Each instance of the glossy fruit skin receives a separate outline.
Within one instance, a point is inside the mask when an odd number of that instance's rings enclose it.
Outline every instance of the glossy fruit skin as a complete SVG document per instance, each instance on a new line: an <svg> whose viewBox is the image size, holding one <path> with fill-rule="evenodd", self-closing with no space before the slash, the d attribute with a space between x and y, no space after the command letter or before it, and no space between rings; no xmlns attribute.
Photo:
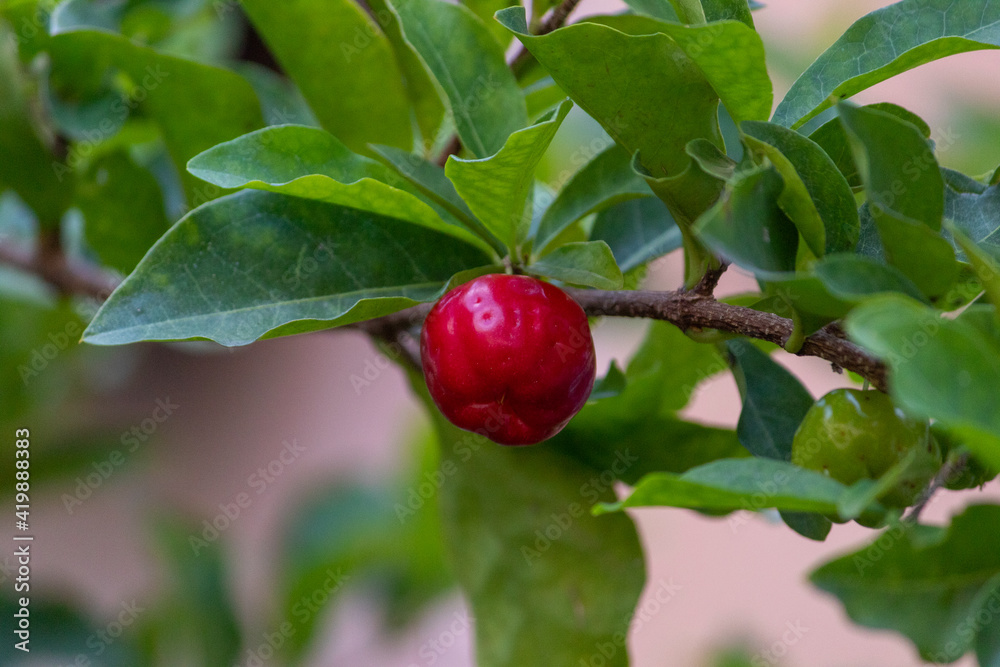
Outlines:
<svg viewBox="0 0 1000 667"><path fill-rule="evenodd" d="M596 374L596 355L586 315L580 306L558 287L527 276L493 274L480 277L450 291L434 306L425 321L421 336L421 354L426 384L435 403L447 419L460 428L475 431L502 445L531 445L556 435L588 400Z"/></svg>
<svg viewBox="0 0 1000 667"><path fill-rule="evenodd" d="M822 472L848 486L862 479L878 479L913 450L918 453L905 478L893 489L879 499L887 507L906 507L912 505L941 466L941 452L935 439L930 436L927 424L908 418L892 402L891 398L882 392L851 389L836 389L825 395L810 408L795 434L792 447L792 462L802 467Z"/></svg>

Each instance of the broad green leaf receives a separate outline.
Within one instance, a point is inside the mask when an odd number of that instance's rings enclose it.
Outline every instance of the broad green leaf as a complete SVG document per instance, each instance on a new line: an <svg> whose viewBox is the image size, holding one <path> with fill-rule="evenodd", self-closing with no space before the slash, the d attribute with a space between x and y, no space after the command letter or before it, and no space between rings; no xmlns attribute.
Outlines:
<svg viewBox="0 0 1000 667"><path fill-rule="evenodd" d="M706 138L718 145L722 144L717 121L718 96L676 42L665 34L632 35L609 26L588 22L573 24L542 36L529 35L523 9L515 7L498 12L496 19L514 33L574 101L603 127L631 155L640 152L642 164L653 177L673 176L683 171L690 160L682 149L693 138ZM676 95L681 88L686 95Z"/></svg>
<svg viewBox="0 0 1000 667"><path fill-rule="evenodd" d="M458 194L453 184L447 178L443 168L415 154L388 146L375 145L370 148L397 173L413 185L423 194L460 220L471 226L477 223L474 215L465 202Z"/></svg>
<svg viewBox="0 0 1000 667"><path fill-rule="evenodd" d="M958 268L951 245L939 234L944 210L944 186L940 170L928 144L917 128L883 111L856 107L847 103L839 103L838 110L865 185L871 211L889 262L898 268L928 296L936 296L945 292L955 280Z"/></svg>
<svg viewBox="0 0 1000 667"><path fill-rule="evenodd" d="M589 661L599 646L610 645L615 651L603 663L609 667L626 667L629 663L624 637L645 580L642 550L633 524L626 515L596 518L587 510L594 502L614 499L612 487L599 481L603 471L583 464L549 446L518 448L496 446L484 437L456 429L437 412L427 396L422 377L411 375L411 382L432 412L442 448L442 465L450 461L454 471L441 486L440 494L445 540L456 575L471 604L476 628L476 663L482 667L548 667Z"/></svg>
<svg viewBox="0 0 1000 667"><path fill-rule="evenodd" d="M799 77L778 106L773 119L778 124L795 128L830 106L839 98L849 97L873 85L915 67L949 55L975 50L997 48L1000 43L1000 5L993 0L903 0L873 12L858 20Z"/></svg>
<svg viewBox="0 0 1000 667"><path fill-rule="evenodd" d="M855 163L845 130L843 125L838 117L834 117L810 134L809 138L823 149L832 160L852 188L858 188L862 186L862 180ZM863 106L865 108L883 111L917 127L926 139L930 139L931 131L925 121L915 114L900 106L890 103L877 103Z"/></svg>
<svg viewBox="0 0 1000 667"><path fill-rule="evenodd" d="M864 256L845 253L827 255L812 267L816 275L833 295L842 300L854 303L860 302L872 295L888 292L899 292L920 301L927 301L912 282L896 268Z"/></svg>
<svg viewBox="0 0 1000 667"><path fill-rule="evenodd" d="M471 245L414 224L355 209L263 191L247 190L228 196L196 209L172 227L106 302L83 335L87 343L119 344L148 340L210 339L228 346L246 344L260 338L310 331L376 317L439 296L453 274L489 264L488 256Z"/></svg>
<svg viewBox="0 0 1000 667"><path fill-rule="evenodd" d="M839 598L847 614L854 622L867 627L893 630L910 638L925 661L953 662L970 650L995 657L995 631L990 628L996 616L996 601L1000 593L1000 507L993 505L973 505L955 517L947 529L895 526L882 533L877 540L857 551L827 563L813 572L810 578L815 585Z"/></svg>
<svg viewBox="0 0 1000 667"><path fill-rule="evenodd" d="M39 138L32 124L24 88L25 82L22 77L18 60L15 35L7 30L5 25L0 22L0 190L12 188L24 202L35 211L44 226L51 227L57 224L68 205L72 192L72 183L58 167L62 167Z"/></svg>
<svg viewBox="0 0 1000 667"><path fill-rule="evenodd" d="M987 465L1000 466L1000 398L994 388L996 378L1000 376L1000 342L960 318L955 320L943 319L933 310L900 296L886 296L875 298L856 309L847 320L846 327L852 338L886 360L890 370L890 389L895 402L915 415L934 419L941 425L965 438L970 449Z"/></svg>
<svg viewBox="0 0 1000 667"><path fill-rule="evenodd" d="M119 151L95 160L78 179L74 203L84 215L84 233L89 247L94 250L103 264L110 266L125 274L131 272L142 257L169 226L161 190L155 178L145 167L135 164L125 152Z"/></svg>
<svg viewBox="0 0 1000 667"><path fill-rule="evenodd" d="M739 265L756 272L790 271L794 269L798 235L797 229L777 204L784 187L780 174L772 167L746 173L736 178L727 188L724 197L697 222L694 232L707 244Z"/></svg>
<svg viewBox="0 0 1000 667"><path fill-rule="evenodd" d="M972 242L985 247L1000 248L1000 185L989 186L979 193L961 192L948 185L945 189L945 206L944 217L954 223Z"/></svg>
<svg viewBox="0 0 1000 667"><path fill-rule="evenodd" d="M567 100L547 119L511 134L500 150L490 157L472 160L450 157L445 167L445 174L472 211L487 229L506 244L513 252L527 236L531 222L531 212L526 210L534 179L534 171L573 104Z"/></svg>
<svg viewBox="0 0 1000 667"><path fill-rule="evenodd" d="M292 124L320 128L321 124L296 85L290 80L271 69L255 63L241 62L234 66L235 70L250 83L260 100L265 122L268 126Z"/></svg>
<svg viewBox="0 0 1000 667"><path fill-rule="evenodd" d="M581 218L591 213L602 210L623 201L652 194L643 179L634 172L631 166L631 157L619 146L613 145L597 155L580 169L560 190L557 196L543 214L534 238L535 251L541 251L566 228Z"/></svg>
<svg viewBox="0 0 1000 667"><path fill-rule="evenodd" d="M443 91L462 145L475 157L487 157L499 151L509 135L527 125L525 102L516 80L506 64L503 50L484 24L466 7L437 0L405 0L391 4L407 41L421 58L426 68Z"/></svg>
<svg viewBox="0 0 1000 667"><path fill-rule="evenodd" d="M409 105L401 74L388 39L373 19L361 6L350 0L290 0L280 3L263 0L240 0L249 18L285 71L298 86L323 126L355 151L363 151L369 142L382 143L408 148L411 144Z"/></svg>
<svg viewBox="0 0 1000 667"><path fill-rule="evenodd" d="M487 27L502 49L507 50L513 38L506 29L494 20L494 16L498 11L518 4L516 0L463 0L462 4L468 7ZM544 0L539 0L540 4Z"/></svg>
<svg viewBox="0 0 1000 667"><path fill-rule="evenodd" d="M367 4L373 12L380 27L385 34L391 46L403 78L407 95L410 100L417 125L422 135L422 144L425 151L429 151L434 145L445 118L445 106L437 87L420 58L405 39L399 22L386 0L367 0Z"/></svg>
<svg viewBox="0 0 1000 667"><path fill-rule="evenodd" d="M791 457L792 441L802 419L813 404L813 398L794 375L746 340L731 340L726 342L733 371L743 402L743 407L737 427L737 434L742 445L755 456L788 461Z"/></svg>
<svg viewBox="0 0 1000 667"><path fill-rule="evenodd" d="M958 229L951 229L954 238L967 257L982 285L988 299L995 307L1000 306L1000 264L998 264L998 258L976 244Z"/></svg>
<svg viewBox="0 0 1000 667"><path fill-rule="evenodd" d="M556 279L568 283L593 287L600 289L621 289L623 285L623 276L608 245L603 240L578 243L569 243L561 246L525 268L530 273Z"/></svg>
<svg viewBox="0 0 1000 667"><path fill-rule="evenodd" d="M654 197L645 197L626 201L602 211L596 218L591 234L591 240L602 240L609 245L621 270L627 272L680 247L682 243L681 232L663 202Z"/></svg>
<svg viewBox="0 0 1000 667"><path fill-rule="evenodd" d="M299 126L282 126L260 130L214 147L192 159L188 164L188 171L199 178L224 188L253 188L321 201L412 222L461 239L489 251L490 247L465 228L445 222L433 209L417 197L399 188L410 185L384 165L352 152L331 134L321 129Z"/></svg>
<svg viewBox="0 0 1000 667"><path fill-rule="evenodd" d="M629 0L625 3L636 13L667 21L679 21L677 14L670 0Z"/></svg>
<svg viewBox="0 0 1000 667"><path fill-rule="evenodd" d="M249 132L263 125L260 104L252 88L246 80L231 71L159 53L151 49L136 45L124 37L112 33L84 30L56 34L51 41L51 51L54 67L67 62L101 71L112 66L125 73L145 94L140 108L154 118L161 129L164 141L174 163L180 172L189 159L214 145ZM182 177L189 204L195 206L213 198L214 193L185 173Z"/></svg>
<svg viewBox="0 0 1000 667"><path fill-rule="evenodd" d="M778 203L796 224L800 233L815 256L822 257L826 252L854 251L859 233L859 224L855 199L847 182L828 155L813 141L795 132L774 124L748 121L741 125L743 132L754 140L775 166L785 181L785 190Z"/></svg>
<svg viewBox="0 0 1000 667"><path fill-rule="evenodd" d="M800 337L811 334L826 324L847 314L852 303L833 294L817 276L804 273L765 273L759 273L759 279L765 281L765 294L777 298L780 302L767 304L771 307L763 307L758 303L755 308L775 313L793 320L796 326L795 330L789 340L785 342L785 348L796 352L796 346L801 343Z"/></svg>
<svg viewBox="0 0 1000 667"><path fill-rule="evenodd" d="M837 503L848 488L828 476L779 460L754 457L749 458L717 460L679 474L671 473L652 473L640 480L631 495L622 502L598 504L594 512L604 513L637 507L664 506L728 512L744 509L757 511L768 508L792 511L837 514Z"/></svg>

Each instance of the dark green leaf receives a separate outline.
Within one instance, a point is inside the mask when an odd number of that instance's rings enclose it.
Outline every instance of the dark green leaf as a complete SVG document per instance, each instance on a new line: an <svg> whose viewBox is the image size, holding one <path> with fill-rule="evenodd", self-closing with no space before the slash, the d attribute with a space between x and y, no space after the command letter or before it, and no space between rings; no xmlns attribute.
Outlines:
<svg viewBox="0 0 1000 667"><path fill-rule="evenodd" d="M945 206L944 217L951 221L969 237L974 243L1000 249L1000 186L995 185L984 189L981 193L960 192L950 186L945 187ZM964 252L960 255L964 260Z"/></svg>
<svg viewBox="0 0 1000 667"><path fill-rule="evenodd" d="M790 271L794 269L799 233L777 203L785 185L780 175L773 167L753 171L737 177L727 189L725 196L697 222L695 233L710 246L739 265L754 271Z"/></svg>
<svg viewBox="0 0 1000 667"><path fill-rule="evenodd" d="M295 81L323 126L354 150L363 151L368 143L382 143L408 148L411 144L409 105L401 74L388 39L373 19L356 3L349 0L290 0L279 4L265 0L242 0L242 4L254 25L291 79Z"/></svg>
<svg viewBox="0 0 1000 667"><path fill-rule="evenodd" d="M450 156L445 168L445 174L472 211L491 233L504 242L513 252L527 236L531 223L531 211L527 209L536 167L572 106L568 99L552 116L530 127L514 132L495 155L477 160L466 160Z"/></svg>
<svg viewBox="0 0 1000 667"><path fill-rule="evenodd" d="M800 232L814 254L819 257L828 252L853 251L857 243L859 224L855 200L849 185L828 155L813 141L795 132L774 124L748 121L740 126L746 134L771 148L763 150L784 178L786 188L779 203L796 224Z"/></svg>
<svg viewBox="0 0 1000 667"><path fill-rule="evenodd" d="M845 324L851 337L885 359L891 371L891 393L897 403L915 415L932 418L958 435L983 462L1000 468L1000 399L994 389L996 378L1000 376L1000 342L960 318L956 320L942 319L932 310L900 296L876 297L855 310Z"/></svg>
<svg viewBox="0 0 1000 667"><path fill-rule="evenodd" d="M622 202L601 212L595 221L591 234L591 239L605 241L610 247L621 270L627 272L680 247L682 242L681 232L662 201L652 196Z"/></svg>
<svg viewBox="0 0 1000 667"><path fill-rule="evenodd" d="M592 401L610 398L620 395L627 385L627 380L625 374L619 367L616 361L612 360L609 366L607 373L596 381L588 401Z"/></svg>
<svg viewBox="0 0 1000 667"><path fill-rule="evenodd" d="M372 150L387 163L397 173L416 187L420 192L467 224L472 224L476 221L473 213L456 191L454 186L445 174L443 168L417 155L391 146L372 146Z"/></svg>
<svg viewBox="0 0 1000 667"><path fill-rule="evenodd" d="M652 194L644 180L635 173L631 166L631 157L619 146L613 145L597 155L579 170L561 189L555 199L545 211L540 221L534 243L536 251L541 251L567 227L588 214L605 209L623 201Z"/></svg>
<svg viewBox="0 0 1000 667"><path fill-rule="evenodd" d="M838 110L864 181L870 207L888 260L905 274L929 297L943 294L955 280L958 268L952 247L939 233L944 209L944 185L939 168L927 142L916 128L883 111L856 107L847 103L840 103Z"/></svg>
<svg viewBox="0 0 1000 667"><path fill-rule="evenodd" d="M787 461L791 458L792 441L802 419L813 404L813 398L796 377L746 340L729 340L726 344L730 354L730 359L743 402L743 407L737 427L737 434L741 443L749 451L756 456Z"/></svg>
<svg viewBox="0 0 1000 667"><path fill-rule="evenodd" d="M701 0L707 21L711 22L725 20L732 20L741 21L749 27L754 29L754 24L751 12L751 8L746 0Z"/></svg>
<svg viewBox="0 0 1000 667"><path fill-rule="evenodd" d="M490 247L467 229L456 224L447 224L431 207L415 196L397 187L410 185L384 165L352 152L332 135L321 129L299 126L281 126L260 130L214 147L192 159L188 164L189 172L208 182L227 189L245 187L266 190L372 212L381 215L408 221L461 239L489 251Z"/></svg>
<svg viewBox="0 0 1000 667"><path fill-rule="evenodd" d="M490 263L486 255L471 245L404 221L327 203L248 189L199 208L177 223L154 247L128 279L109 298L85 332L86 341L98 344L118 344L147 340L209 339L227 345L242 345L259 338L309 331L376 317L439 296L453 274Z"/></svg>
<svg viewBox="0 0 1000 667"><path fill-rule="evenodd" d="M898 292L922 301L927 301L914 284L896 268L861 255L838 253L826 257L814 265L813 270L829 291L838 298L850 302L859 302L871 295L887 292Z"/></svg>
<svg viewBox="0 0 1000 667"><path fill-rule="evenodd" d="M679 21L677 14L669 0L629 0L626 4L636 13L667 21Z"/></svg>
<svg viewBox="0 0 1000 667"><path fill-rule="evenodd" d="M990 628L996 616L996 602L1000 589L1000 508L992 505L971 506L954 519L947 529L931 529L933 538L929 540L927 527L892 527L865 548L827 563L812 573L811 580L815 585L839 598L852 621L868 627L893 630L907 636L915 645L923 659L935 662L953 662L970 650L980 651L980 656L995 651L995 631Z"/></svg>
<svg viewBox="0 0 1000 667"><path fill-rule="evenodd" d="M833 104L836 99L847 97L907 70L949 55L980 49L998 48L1000 35L995 29L1000 16L1000 6L992 0L967 0L957 3L950 0L903 0L873 12L858 20L799 77L775 111L773 122L790 127L797 127Z"/></svg>
<svg viewBox="0 0 1000 667"><path fill-rule="evenodd" d="M510 33L493 18L498 11L517 4L516 0L463 0L462 4L466 5L487 27L502 49L506 50L512 40ZM544 0L538 0L540 4Z"/></svg>
<svg viewBox="0 0 1000 667"><path fill-rule="evenodd" d="M565 244L528 266L526 270L530 273L556 279L568 283L593 287L600 289L621 289L623 285L623 276L608 245L602 241Z"/></svg>
<svg viewBox="0 0 1000 667"><path fill-rule="evenodd" d="M527 125L525 101L515 79L505 62L503 50L484 24L466 7L437 0L408 0L392 4L406 39L423 61L427 69L443 90L456 128L463 145L475 157L483 158L494 154L501 149L509 135Z"/></svg>

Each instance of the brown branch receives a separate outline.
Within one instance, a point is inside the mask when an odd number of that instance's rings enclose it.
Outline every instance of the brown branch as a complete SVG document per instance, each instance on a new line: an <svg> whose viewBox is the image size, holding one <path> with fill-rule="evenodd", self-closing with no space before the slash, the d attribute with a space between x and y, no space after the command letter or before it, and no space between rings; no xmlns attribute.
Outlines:
<svg viewBox="0 0 1000 667"><path fill-rule="evenodd" d="M722 276L728 268L728 264L722 263L718 268L712 269L708 269L697 284L692 288L692 292L699 295L711 297Z"/></svg>
<svg viewBox="0 0 1000 667"><path fill-rule="evenodd" d="M709 296L692 291L609 291L570 289L569 293L583 308L588 315L655 319L669 322L684 330L716 330L783 345L793 331L793 321L774 314L720 302ZM853 371L881 390L886 390L887 370L884 363L853 343L840 336L836 327L825 328L807 337L797 355L819 357L838 367ZM412 327L425 316L433 304L423 304L359 325L366 331L388 332Z"/></svg>
<svg viewBox="0 0 1000 667"><path fill-rule="evenodd" d="M536 34L543 35L551 32L564 25L569 15L575 8L581 0L563 0L551 13L547 19L543 22ZM531 55L527 48L522 44L520 48L512 60L509 66L515 76L520 76L530 61Z"/></svg>
<svg viewBox="0 0 1000 667"><path fill-rule="evenodd" d="M33 252L23 247L0 241L0 264L5 264L35 275L48 283L63 295L75 294L89 297L103 302L117 286L118 280L95 266L82 262L68 259L50 237L44 236L40 238L39 250Z"/></svg>

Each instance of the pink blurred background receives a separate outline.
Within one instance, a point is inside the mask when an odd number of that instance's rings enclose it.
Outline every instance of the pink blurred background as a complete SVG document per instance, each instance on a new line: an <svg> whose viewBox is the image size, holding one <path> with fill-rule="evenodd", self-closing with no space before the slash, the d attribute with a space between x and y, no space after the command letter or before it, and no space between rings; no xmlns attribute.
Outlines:
<svg viewBox="0 0 1000 667"><path fill-rule="evenodd" d="M160 428L155 446L141 449L127 464L131 474L116 474L70 515L59 498L74 487L52 488L34 506L38 529L34 578L46 591L74 590L98 615L115 613L123 601L154 595L160 583L158 562L148 548L148 519L164 506L177 506L206 519L246 487L247 476L279 455L283 441L296 439L306 449L225 533L226 548L235 566L232 584L251 647L261 642L269 620L263 610L273 608L271 579L284 518L306 491L331 478L387 480L406 463L399 458L421 416L400 372L391 367L358 393L349 380L378 355L362 334L339 332L280 339L230 351L195 354L180 348L159 347L144 361L138 384L121 390L121 402L88 407L96 410L152 412L156 399L168 399L179 407ZM635 515L648 558L647 621L629 639L636 667L703 665L717 649L736 643L751 646L760 664L820 667L864 666L905 667L922 664L910 644L894 634L862 629L848 622L839 603L805 583L806 573L817 564L866 541L873 534L854 525L836 526L826 543L810 542L762 515L745 515L742 525L681 510L636 511ZM324 621L325 637L316 647L308 664L402 667L431 664L419 649L431 640L453 637L457 641L432 664L454 667L473 665L470 633L452 630L456 613L467 613L457 594L441 602L406 635L388 642L378 631L378 612L362 596L352 596ZM894 101L925 117L937 137L962 137L969 109L995 109L1000 101L1000 86L983 87L984 71L1000 67L1000 55L982 51L926 66L858 96L863 102ZM860 0L771 0L754 18L767 46L778 100L796 75L860 15L889 3ZM700 388L688 416L713 424L734 426L739 415L740 401L732 377L725 373ZM612 358L625 360L642 335L642 323L614 320L596 331L601 368ZM799 375L816 396L847 382L821 361L780 355L778 359ZM925 513L928 520L942 520L970 501L1000 499L995 482L982 491L938 494ZM669 290L681 283L678 263L665 261L650 274L650 285ZM986 171L1000 161L994 141L992 163L988 152L955 156L969 172ZM722 291L742 291L752 282L734 272L723 280ZM650 601L664 581L680 588L662 607ZM581 12L608 11L610 5L584 0Z"/></svg>

